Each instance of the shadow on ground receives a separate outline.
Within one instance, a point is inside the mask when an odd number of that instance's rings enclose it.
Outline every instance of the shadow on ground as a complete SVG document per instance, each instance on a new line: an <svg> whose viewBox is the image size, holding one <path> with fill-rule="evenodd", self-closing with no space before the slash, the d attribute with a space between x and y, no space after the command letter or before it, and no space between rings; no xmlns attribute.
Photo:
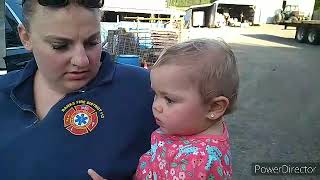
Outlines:
<svg viewBox="0 0 320 180"><path fill-rule="evenodd" d="M298 43L293 39L295 38L286 38L278 36L265 34L243 34L243 36L245 36L258 39L276 43L283 44L291 46L297 46L302 45Z"/></svg>
<svg viewBox="0 0 320 180"><path fill-rule="evenodd" d="M320 65L320 52L318 46L301 45L292 39L285 39L275 36L258 34L256 35L245 35L252 37L274 42L285 43L291 46L298 46L301 48L291 48L269 47L253 45L231 44L238 59L238 64L240 76L240 92L238 110L232 115L227 117L232 145L234 177L235 180L280 180L320 179L315 177L301 176L252 176L251 171L251 164L254 162L320 162L320 114L319 110L320 104L320 73L319 69Z"/></svg>

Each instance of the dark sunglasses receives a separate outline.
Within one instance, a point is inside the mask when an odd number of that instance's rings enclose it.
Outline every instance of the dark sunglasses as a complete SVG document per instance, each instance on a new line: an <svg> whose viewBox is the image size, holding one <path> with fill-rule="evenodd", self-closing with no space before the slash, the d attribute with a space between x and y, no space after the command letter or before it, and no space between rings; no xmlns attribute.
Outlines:
<svg viewBox="0 0 320 180"><path fill-rule="evenodd" d="M67 6L69 4L69 0L38 0L38 3L43 6L61 7ZM104 0L80 0L77 2L82 5L89 8L99 8L103 7L104 3ZM27 0L23 0L22 3L22 7L25 2Z"/></svg>

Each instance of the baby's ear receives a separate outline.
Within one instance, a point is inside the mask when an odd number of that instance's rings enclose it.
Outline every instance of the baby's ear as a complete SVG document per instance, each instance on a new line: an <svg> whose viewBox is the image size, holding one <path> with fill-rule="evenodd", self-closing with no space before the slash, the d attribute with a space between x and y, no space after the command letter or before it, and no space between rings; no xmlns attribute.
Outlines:
<svg viewBox="0 0 320 180"><path fill-rule="evenodd" d="M206 117L209 119L214 120L220 119L225 113L229 105L229 99L223 96L219 96L214 98L210 101L210 106L209 111Z"/></svg>

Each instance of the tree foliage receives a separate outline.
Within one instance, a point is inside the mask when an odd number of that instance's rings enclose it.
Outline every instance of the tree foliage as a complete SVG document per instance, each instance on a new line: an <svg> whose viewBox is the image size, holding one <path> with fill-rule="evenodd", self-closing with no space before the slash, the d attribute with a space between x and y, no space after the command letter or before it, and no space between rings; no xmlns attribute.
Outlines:
<svg viewBox="0 0 320 180"><path fill-rule="evenodd" d="M320 9L320 0L315 0L315 8L313 9L317 10Z"/></svg>

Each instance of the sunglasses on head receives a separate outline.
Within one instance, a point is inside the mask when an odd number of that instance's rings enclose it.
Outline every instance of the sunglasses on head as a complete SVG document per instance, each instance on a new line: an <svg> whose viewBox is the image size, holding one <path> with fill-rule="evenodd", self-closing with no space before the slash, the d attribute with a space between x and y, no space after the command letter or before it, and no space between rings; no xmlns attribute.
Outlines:
<svg viewBox="0 0 320 180"><path fill-rule="evenodd" d="M38 3L43 6L61 7L67 6L69 4L69 0L38 0ZM103 7L104 3L104 0L79 0L78 3L86 7L91 8L99 8ZM22 6L24 4L26 0L23 0L22 2Z"/></svg>

